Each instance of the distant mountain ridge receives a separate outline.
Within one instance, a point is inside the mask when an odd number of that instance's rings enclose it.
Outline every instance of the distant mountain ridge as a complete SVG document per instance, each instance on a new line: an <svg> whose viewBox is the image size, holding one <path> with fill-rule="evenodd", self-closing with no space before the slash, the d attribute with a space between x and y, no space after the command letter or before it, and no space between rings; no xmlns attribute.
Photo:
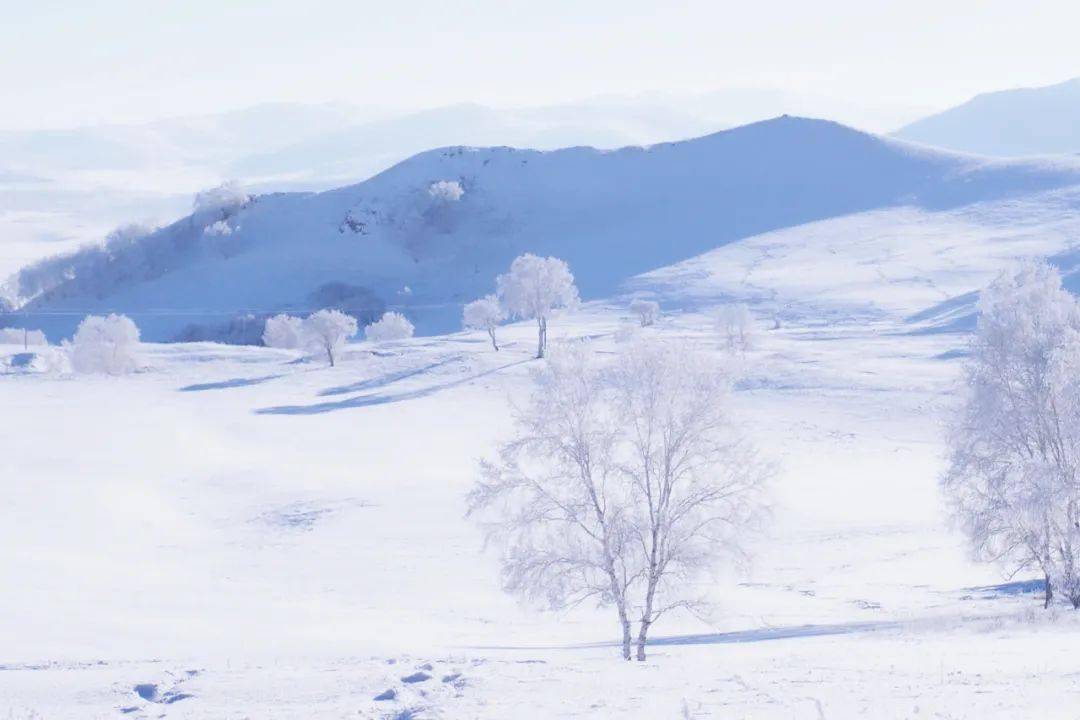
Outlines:
<svg viewBox="0 0 1080 720"><path fill-rule="evenodd" d="M998 157L1010 157L1080 153L1080 77L1047 87L1011 89L979 95L956 107L909 124L896 132L894 137L961 152Z"/></svg>
<svg viewBox="0 0 1080 720"><path fill-rule="evenodd" d="M628 278L758 233L869 209L902 205L944 208L1080 183L1080 165L1067 163L991 162L934 151L861 132L831 122L784 116L687 141L605 151L582 147L551 151L454 147L421 153L364 182L322 193L282 193L256 197L240 207L193 215L148 236L27 268L8 281L9 319L44 328L53 337L66 336L85 313L124 312L135 318L149 340L170 340L235 336L235 320L281 312L307 312L330 293L372 311L394 306L412 317L421 332L441 332L458 327L461 303L493 290L494 278L521 251L556 255L569 261L585 299L609 296ZM442 192L450 184L461 192Z"/></svg>

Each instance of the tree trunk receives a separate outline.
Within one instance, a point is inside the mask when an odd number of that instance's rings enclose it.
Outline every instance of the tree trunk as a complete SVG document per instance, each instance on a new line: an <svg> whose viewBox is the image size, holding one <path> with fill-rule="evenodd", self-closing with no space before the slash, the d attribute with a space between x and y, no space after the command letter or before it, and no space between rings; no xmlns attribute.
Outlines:
<svg viewBox="0 0 1080 720"><path fill-rule="evenodd" d="M499 351L499 347L497 343L494 328L489 328L488 333L495 351Z"/></svg>
<svg viewBox="0 0 1080 720"><path fill-rule="evenodd" d="M628 662L631 658L631 647L632 641L631 624L624 610L620 610L620 621L622 629L622 658Z"/></svg>
<svg viewBox="0 0 1080 720"><path fill-rule="evenodd" d="M637 640L637 644L636 661L644 661L646 658L645 648L647 643L647 635L651 622L644 620L641 623Z"/></svg>
<svg viewBox="0 0 1080 720"><path fill-rule="evenodd" d="M538 342L537 359L540 359L544 357L546 345L546 318L540 317L537 318L538 324Z"/></svg>
<svg viewBox="0 0 1080 720"><path fill-rule="evenodd" d="M1050 607L1053 599L1053 590L1050 578L1048 574L1045 574L1044 587L1044 609Z"/></svg>

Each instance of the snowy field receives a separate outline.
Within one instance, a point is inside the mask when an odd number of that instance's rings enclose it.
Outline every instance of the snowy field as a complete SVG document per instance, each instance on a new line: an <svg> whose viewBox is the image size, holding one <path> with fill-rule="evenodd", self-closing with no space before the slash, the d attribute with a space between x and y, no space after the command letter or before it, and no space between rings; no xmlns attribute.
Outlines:
<svg viewBox="0 0 1080 720"><path fill-rule="evenodd" d="M937 484L943 465L942 424L959 370L965 335L915 332L909 316L981 286L1012 257L1064 253L1077 229L1072 195L1040 197L1041 211L1027 214L1006 203L935 214L906 209L867 213L758 236L640 278L632 286L656 291L666 313L650 333L691 339L721 357L711 314L724 299L741 296L756 303L759 343L743 357L734 405L758 447L777 463L771 522L749 569L718 574L704 589L716 603L708 621L672 615L658 623L646 663L619 661L612 611L584 607L556 615L520 605L500 590L496 558L482 552L480 534L463 516L477 461L508 436L511 407L528 393L536 330L527 323L503 328L504 351L495 354L481 332L419 338L376 347L356 342L334 369L284 350L204 344L146 345L143 372L118 378L8 372L0 381L4 404L0 474L15 479L0 505L0 574L9 583L0 597L0 718L559 718L563 717L694 718L899 718L1072 717L1080 680L1074 657L1080 623L1064 606L1044 613L1039 583L969 561L962 538L947 528ZM600 353L616 352L630 318L622 300L592 303L552 323L552 340L588 337Z"/></svg>

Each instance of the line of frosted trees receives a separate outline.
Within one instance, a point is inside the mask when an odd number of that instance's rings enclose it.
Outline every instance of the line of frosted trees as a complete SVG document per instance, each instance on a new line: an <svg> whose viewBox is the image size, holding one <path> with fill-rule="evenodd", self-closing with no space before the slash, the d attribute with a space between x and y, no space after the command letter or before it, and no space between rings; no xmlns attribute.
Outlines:
<svg viewBox="0 0 1080 720"><path fill-rule="evenodd" d="M576 307L580 299L573 275L565 261L552 257L544 258L527 253L515 258L508 272L496 277L496 292L466 304L463 310L463 323L466 328L486 331L495 350L499 350L495 332L497 327L509 317L524 320L536 320L538 333L537 358L543 358L547 347L547 331L549 319L556 310Z"/></svg>
<svg viewBox="0 0 1080 720"><path fill-rule="evenodd" d="M281 314L267 319L262 340L267 347L290 349L305 349L324 356L331 367L335 366L338 357L347 340L358 333L358 323L352 316L335 309L322 309L304 318ZM398 312L388 311L377 321L364 327L365 338L372 342L382 342L406 339L413 336L414 326L405 316Z"/></svg>
<svg viewBox="0 0 1080 720"><path fill-rule="evenodd" d="M111 314L106 316L89 315L81 321L70 341L65 341L59 350L49 347L43 332L9 328L0 329L0 343L24 345L27 350L31 346L45 346L46 350L37 352L49 367L58 370L68 366L76 373L123 375L140 368L140 332L135 322L125 315ZM267 319L263 335L264 344L269 347L300 349L325 357L330 366L334 366L347 339L357 334L358 326L354 318L338 310L323 309L302 318L286 315L278 315ZM377 321L364 327L365 338L373 343L411 338L415 327L401 313L387 312Z"/></svg>
<svg viewBox="0 0 1080 720"><path fill-rule="evenodd" d="M978 324L965 370L963 404L952 419L948 436L949 466L941 481L953 521L966 534L976 558L1002 563L1012 573L1034 568L1045 577L1045 607L1059 593L1080 608L1080 479L1077 474L1080 461L1080 304L1062 285L1058 270L1043 262L1029 262L998 277L980 296Z"/></svg>

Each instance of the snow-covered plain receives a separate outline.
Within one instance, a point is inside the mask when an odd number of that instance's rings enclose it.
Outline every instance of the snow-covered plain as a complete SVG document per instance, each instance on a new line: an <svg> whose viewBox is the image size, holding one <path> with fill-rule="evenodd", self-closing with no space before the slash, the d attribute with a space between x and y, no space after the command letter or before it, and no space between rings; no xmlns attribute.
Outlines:
<svg viewBox="0 0 1080 720"><path fill-rule="evenodd" d="M962 538L946 528L936 482L942 467L941 421L950 405L966 336L939 332L949 313L1014 257L1067 254L1080 229L1076 191L1067 189L937 210L909 207L872 210L750 237L633 279L625 289L659 299L665 315L644 333L690 338L721 355L712 317L719 303L749 301L759 324L758 345L745 356L734 404L756 444L779 464L771 523L747 572L723 572L703 587L717 604L712 618L664 617L645 664L618 661L616 624L610 611L584 607L558 615L520 606L500 591L495 558L482 552L478 531L463 518L465 493L475 477L476 462L509 433L510 405L528 392L536 329L527 323L501 328L498 354L482 331L351 346L334 369L285 350L205 344L147 345L143 372L120 378L35 374L11 369L1 378L0 473L13 481L0 504L0 638L0 716L56 718L154 717L291 718L385 717L500 718L608 717L891 718L1073 717L1080 619L1062 607L1044 613L1038 583L968 561ZM617 352L625 327L637 324L623 297L612 297L553 320L550 339L589 337L601 353Z"/></svg>

